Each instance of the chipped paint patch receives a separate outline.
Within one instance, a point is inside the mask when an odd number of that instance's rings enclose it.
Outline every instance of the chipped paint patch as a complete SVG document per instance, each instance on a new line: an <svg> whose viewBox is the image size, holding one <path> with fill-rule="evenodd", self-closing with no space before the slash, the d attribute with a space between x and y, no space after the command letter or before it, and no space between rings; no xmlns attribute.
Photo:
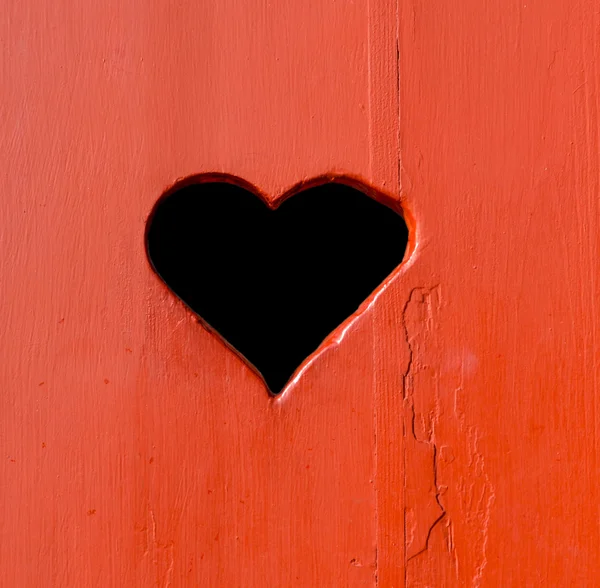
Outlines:
<svg viewBox="0 0 600 588"><path fill-rule="evenodd" d="M410 361L404 375L405 438L405 486L406 586L425 586L438 579L443 567L445 580L476 588L481 585L487 564L486 550L489 524L495 493L485 469L485 459L479 447L480 432L468 422L464 387L477 368L477 358L467 350L449 357L442 341L448 340L439 334L443 303L440 286L413 289L404 308L403 321Z"/></svg>

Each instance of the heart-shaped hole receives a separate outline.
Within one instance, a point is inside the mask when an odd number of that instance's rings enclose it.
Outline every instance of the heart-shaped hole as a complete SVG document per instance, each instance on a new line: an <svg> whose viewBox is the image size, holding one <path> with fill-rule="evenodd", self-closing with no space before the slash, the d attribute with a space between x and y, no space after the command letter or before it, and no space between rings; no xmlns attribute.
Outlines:
<svg viewBox="0 0 600 588"><path fill-rule="evenodd" d="M369 190L370 197L344 180L316 182L311 186L282 197L271 205L250 186L232 178L210 177L186 183L161 198L149 220L147 232L147 251L154 269L175 294L180 298L213 330L260 372L272 393L280 392L298 367L338 325L355 312L361 304L403 260L407 248L408 230L398 205Z"/></svg>

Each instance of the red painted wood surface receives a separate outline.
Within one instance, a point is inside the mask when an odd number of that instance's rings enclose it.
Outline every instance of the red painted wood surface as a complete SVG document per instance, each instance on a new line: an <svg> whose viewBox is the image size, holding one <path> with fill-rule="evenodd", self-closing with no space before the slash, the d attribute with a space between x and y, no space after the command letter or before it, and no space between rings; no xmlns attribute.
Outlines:
<svg viewBox="0 0 600 588"><path fill-rule="evenodd" d="M372 0L309 2L216 1L38 2L8 0L0 16L1 306L0 419L0 585L8 587L174 586L595 586L600 568L598 445L599 152L600 16L594 0L439 2ZM349 174L398 199L415 220L416 247L410 259L354 318L339 328L280 399L270 399L257 375L198 323L152 272L144 253L145 221L159 195L179 178L206 172L233 173L275 198L299 182L325 174Z"/></svg>

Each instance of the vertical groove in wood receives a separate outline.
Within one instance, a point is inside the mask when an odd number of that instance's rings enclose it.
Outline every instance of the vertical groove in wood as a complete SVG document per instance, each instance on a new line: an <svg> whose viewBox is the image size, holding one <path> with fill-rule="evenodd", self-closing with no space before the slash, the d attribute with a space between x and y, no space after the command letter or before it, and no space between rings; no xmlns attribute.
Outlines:
<svg viewBox="0 0 600 588"><path fill-rule="evenodd" d="M404 548L402 479L403 475L402 465L404 448L402 437L402 383L399 377L406 350L396 335L401 327L394 305L399 302L398 289L400 282L396 281L378 300L373 310L374 360L373 388L375 413L374 436L376 467L375 481L377 497L376 513L377 535L377 586L402 587L404 572L403 552ZM397 35L398 17L396 3L380 0L369 0L368 5L369 136L370 172L374 182L399 199L401 193L399 171L399 91L398 86Z"/></svg>
<svg viewBox="0 0 600 588"><path fill-rule="evenodd" d="M378 535L377 540L377 577L379 586L400 587L404 586L404 558L405 544L404 521L404 460L405 442L404 438L403 375L409 360L406 342L401 335L403 287L397 279L380 298L373 312L374 351L374 388L375 398L377 450L377 474L376 478Z"/></svg>

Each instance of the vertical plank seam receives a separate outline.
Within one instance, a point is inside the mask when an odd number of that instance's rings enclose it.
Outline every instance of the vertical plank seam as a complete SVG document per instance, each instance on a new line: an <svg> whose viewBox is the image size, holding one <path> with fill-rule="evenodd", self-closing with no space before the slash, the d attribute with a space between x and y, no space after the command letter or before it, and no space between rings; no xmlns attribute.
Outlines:
<svg viewBox="0 0 600 588"><path fill-rule="evenodd" d="M407 543L406 539L407 535L406 507L407 495L407 444L406 439L407 435L406 414L405 410L407 398L407 380L412 366L413 358L413 353L405 320L406 312L412 296L412 290L403 307L401 316L403 330L408 350L408 360L405 371L402 377L402 393L403 409L402 416L403 438L403 445L402 449L403 455L403 490L402 494L403 506L403 558L404 588L406 588L408 580Z"/></svg>

